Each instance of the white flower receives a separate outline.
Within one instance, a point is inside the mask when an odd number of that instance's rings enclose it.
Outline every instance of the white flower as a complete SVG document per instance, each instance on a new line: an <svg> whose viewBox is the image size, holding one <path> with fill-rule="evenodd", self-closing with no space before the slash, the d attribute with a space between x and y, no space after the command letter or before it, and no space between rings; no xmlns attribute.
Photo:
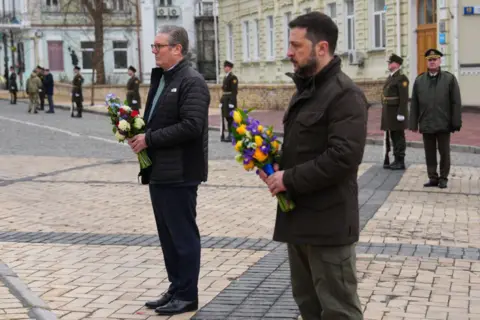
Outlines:
<svg viewBox="0 0 480 320"><path fill-rule="evenodd" d="M142 129L145 124L144 120L140 117L135 117L134 119L133 126L134 128L140 130L138 129Z"/></svg>
<svg viewBox="0 0 480 320"><path fill-rule="evenodd" d="M118 141L124 141L126 137L123 135L118 131L116 131L115 136Z"/></svg>
<svg viewBox="0 0 480 320"><path fill-rule="evenodd" d="M129 114L132 110L130 107L126 106L122 106L121 109L122 109L127 113Z"/></svg>
<svg viewBox="0 0 480 320"><path fill-rule="evenodd" d="M118 125L118 127L120 130L126 132L124 131L129 131L130 129L130 124L125 120L121 120Z"/></svg>

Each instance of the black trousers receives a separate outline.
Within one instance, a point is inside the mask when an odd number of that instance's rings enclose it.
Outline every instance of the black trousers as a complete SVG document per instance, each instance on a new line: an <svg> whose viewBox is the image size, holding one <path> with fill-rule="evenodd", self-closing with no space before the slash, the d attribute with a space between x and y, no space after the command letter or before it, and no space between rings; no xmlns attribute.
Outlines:
<svg viewBox="0 0 480 320"><path fill-rule="evenodd" d="M40 93L39 91L40 106L40 110L44 110L45 104L45 99L46 95L44 90L43 89Z"/></svg>
<svg viewBox="0 0 480 320"><path fill-rule="evenodd" d="M16 104L17 98L17 92L15 91L10 91L11 100L10 103L12 104Z"/></svg>
<svg viewBox="0 0 480 320"><path fill-rule="evenodd" d="M192 301L198 298L198 280L200 268L200 263L201 245L199 231L196 222L197 186L175 186L159 184L149 184L150 194L166 268L169 281L171 282L168 292L178 299L188 301Z"/></svg>
<svg viewBox="0 0 480 320"><path fill-rule="evenodd" d="M427 169L428 176L430 180L438 181L439 179L448 180L448 177L450 169L450 133L434 133L430 134L424 133L423 138L425 154ZM440 176L438 175L437 170L437 144L438 146L438 151L440 155Z"/></svg>
<svg viewBox="0 0 480 320"><path fill-rule="evenodd" d="M404 158L405 156L406 146L405 131L403 130L399 130L397 131L390 131L391 140L392 140L393 149L393 153L395 157L400 158Z"/></svg>

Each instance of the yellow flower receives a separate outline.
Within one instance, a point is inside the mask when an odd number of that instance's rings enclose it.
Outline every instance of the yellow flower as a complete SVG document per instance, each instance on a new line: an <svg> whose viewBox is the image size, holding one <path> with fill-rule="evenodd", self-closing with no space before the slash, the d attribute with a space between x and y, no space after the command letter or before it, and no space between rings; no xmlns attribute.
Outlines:
<svg viewBox="0 0 480 320"><path fill-rule="evenodd" d="M236 130L238 134L242 135L246 134L247 130L246 127L247 126L243 124L239 126Z"/></svg>
<svg viewBox="0 0 480 320"><path fill-rule="evenodd" d="M237 141L236 146L235 144L235 149L236 151L240 151L241 148L243 143L241 142L243 141Z"/></svg>
<svg viewBox="0 0 480 320"><path fill-rule="evenodd" d="M233 119L236 123L240 124L242 121L242 117L240 113L241 112L235 111L233 113Z"/></svg>
<svg viewBox="0 0 480 320"><path fill-rule="evenodd" d="M263 131L263 126L261 125L260 124L257 128L257 129L261 134Z"/></svg>
<svg viewBox="0 0 480 320"><path fill-rule="evenodd" d="M257 145L257 146L261 146L263 142L263 140L260 136L256 135L258 136L255 136L254 140Z"/></svg>
<svg viewBox="0 0 480 320"><path fill-rule="evenodd" d="M272 143L271 141L271 145L272 147L275 151L278 150L279 147L279 143L277 141L273 141Z"/></svg>
<svg viewBox="0 0 480 320"><path fill-rule="evenodd" d="M254 167L254 163L255 162L251 161L249 162L247 163L249 164L244 164L244 166L245 170L249 171L253 169Z"/></svg>
<svg viewBox="0 0 480 320"><path fill-rule="evenodd" d="M255 151L254 155L252 156L256 159L261 162L265 161L267 159L268 155L264 153L259 149L261 148L257 148Z"/></svg>
<svg viewBox="0 0 480 320"><path fill-rule="evenodd" d="M272 131L271 130L267 130L267 132L266 132L269 137L273 136L272 135Z"/></svg>

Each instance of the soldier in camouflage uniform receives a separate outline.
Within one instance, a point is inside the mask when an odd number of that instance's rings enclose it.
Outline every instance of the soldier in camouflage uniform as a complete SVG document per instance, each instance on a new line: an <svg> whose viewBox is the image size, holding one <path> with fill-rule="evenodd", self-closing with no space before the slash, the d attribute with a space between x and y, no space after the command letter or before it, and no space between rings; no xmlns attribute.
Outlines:
<svg viewBox="0 0 480 320"><path fill-rule="evenodd" d="M39 110L43 110L45 109L44 104L45 106L45 100L46 94L45 95L44 76L44 72L46 70L42 67L41 66L37 66L36 71L36 73L42 83L41 89L40 87L39 90L39 100L40 106Z"/></svg>
<svg viewBox="0 0 480 320"><path fill-rule="evenodd" d="M81 74L80 73L81 68L75 65L74 70L75 75L72 82L73 87L72 88L72 108L71 117L76 117L80 118L82 117L83 105L83 96L82 87L84 80ZM74 116L74 108L73 103L77 104L76 105L77 114L78 115Z"/></svg>
<svg viewBox="0 0 480 320"><path fill-rule="evenodd" d="M139 90L140 82L139 78L135 76L136 70L133 66L130 66L128 70L128 75L129 73L130 78L127 83L127 94L126 96L128 105L134 110L139 110L141 107L140 95Z"/></svg>
<svg viewBox="0 0 480 320"><path fill-rule="evenodd" d="M408 97L409 79L404 75L400 69L403 62L403 58L393 53L388 60L388 67L390 74L383 88L382 99L382 107L381 130L385 130L385 140L384 142L387 146L384 163L384 168L388 168L394 170L401 170L405 169L405 162L404 162L406 147L405 131L408 125ZM388 154L389 138L392 140L393 152L395 159L393 163L389 164Z"/></svg>
<svg viewBox="0 0 480 320"><path fill-rule="evenodd" d="M221 142L231 142L231 131L233 122L233 118L230 114L237 106L238 79L231 71L234 65L231 61L224 61L224 70L226 74L223 81L222 89L223 93L221 99L220 99L222 115L221 138ZM225 124L225 120L227 121L228 135L225 140L224 134Z"/></svg>
<svg viewBox="0 0 480 320"><path fill-rule="evenodd" d="M38 110L37 112L39 101L38 103L39 95L39 90L42 88L43 84L39 77L37 75L37 70L39 69L35 69L31 74L28 80L27 79L26 87L29 98L29 104L28 113L32 112L33 113L38 113Z"/></svg>

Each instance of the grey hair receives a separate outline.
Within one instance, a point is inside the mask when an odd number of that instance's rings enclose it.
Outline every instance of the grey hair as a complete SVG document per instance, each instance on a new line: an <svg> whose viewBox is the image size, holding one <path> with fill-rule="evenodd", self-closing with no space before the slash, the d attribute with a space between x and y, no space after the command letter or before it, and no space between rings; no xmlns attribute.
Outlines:
<svg viewBox="0 0 480 320"><path fill-rule="evenodd" d="M179 44L182 46L182 55L185 56L187 55L189 48L188 32L182 27L173 25L164 25L159 27L157 34L166 34L170 35L168 41L171 46Z"/></svg>

